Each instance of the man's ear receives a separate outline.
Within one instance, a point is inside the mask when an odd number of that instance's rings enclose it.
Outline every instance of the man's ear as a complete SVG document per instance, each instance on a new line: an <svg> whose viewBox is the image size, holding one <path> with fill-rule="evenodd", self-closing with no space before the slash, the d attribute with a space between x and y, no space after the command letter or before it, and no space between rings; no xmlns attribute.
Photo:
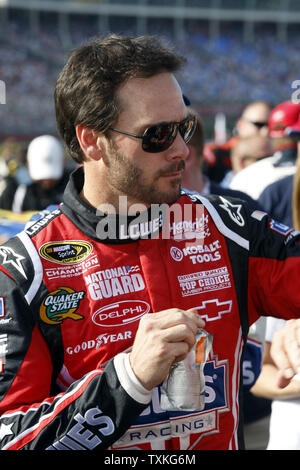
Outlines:
<svg viewBox="0 0 300 470"><path fill-rule="evenodd" d="M102 157L101 147L99 144L99 133L82 124L78 124L76 127L76 135L81 148L84 154L88 159L95 160L100 160Z"/></svg>
<svg viewBox="0 0 300 470"><path fill-rule="evenodd" d="M240 130L243 124L243 119L241 116L237 121L235 125L235 128L238 135L239 135Z"/></svg>
<svg viewBox="0 0 300 470"><path fill-rule="evenodd" d="M196 150L191 144L187 144L189 151L189 153L187 159L185 160L186 168L190 168L194 166L192 165L195 165L196 159Z"/></svg>

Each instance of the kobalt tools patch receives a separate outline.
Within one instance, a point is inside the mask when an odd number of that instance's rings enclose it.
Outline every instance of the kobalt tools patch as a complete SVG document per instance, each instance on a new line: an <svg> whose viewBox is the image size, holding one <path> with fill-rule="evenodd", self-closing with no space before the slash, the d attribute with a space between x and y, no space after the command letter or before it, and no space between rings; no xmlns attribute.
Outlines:
<svg viewBox="0 0 300 470"><path fill-rule="evenodd" d="M93 248L91 244L85 241L60 241L56 242L49 242L41 246L39 251L41 256L45 259L59 264L75 264L80 262L88 256L92 252Z"/></svg>

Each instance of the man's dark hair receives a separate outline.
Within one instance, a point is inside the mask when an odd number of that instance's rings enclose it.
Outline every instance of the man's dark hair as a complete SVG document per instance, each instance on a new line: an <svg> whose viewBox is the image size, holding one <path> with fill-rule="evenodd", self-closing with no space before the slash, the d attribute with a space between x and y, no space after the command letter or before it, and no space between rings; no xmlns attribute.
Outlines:
<svg viewBox="0 0 300 470"><path fill-rule="evenodd" d="M196 127L193 135L189 142L189 145L193 146L195 149L198 160L202 162L203 158L203 154L205 141L204 130L203 122L200 116L193 108L189 107L188 108L188 113L191 117L192 116L196 115Z"/></svg>
<svg viewBox="0 0 300 470"><path fill-rule="evenodd" d="M155 36L148 36L134 37L111 35L103 39L97 39L74 50L59 76L55 87L55 104L57 125L59 133L67 148L68 152L74 160L80 163L83 161L83 154L77 139L75 126L81 124L99 132L106 132L116 121L121 111L116 95L117 89L130 78L147 78L164 71L175 73L184 65L185 59L166 46Z"/></svg>

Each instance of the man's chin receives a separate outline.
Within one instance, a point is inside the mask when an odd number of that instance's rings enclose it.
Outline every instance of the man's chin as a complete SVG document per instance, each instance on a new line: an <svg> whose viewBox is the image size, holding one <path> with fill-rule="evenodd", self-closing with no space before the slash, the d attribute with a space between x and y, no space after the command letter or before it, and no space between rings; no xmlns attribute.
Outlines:
<svg viewBox="0 0 300 470"><path fill-rule="evenodd" d="M172 204L176 202L179 199L181 191L181 186L180 186L175 190L174 188L173 190L157 192L154 196L153 199L153 203L160 204Z"/></svg>

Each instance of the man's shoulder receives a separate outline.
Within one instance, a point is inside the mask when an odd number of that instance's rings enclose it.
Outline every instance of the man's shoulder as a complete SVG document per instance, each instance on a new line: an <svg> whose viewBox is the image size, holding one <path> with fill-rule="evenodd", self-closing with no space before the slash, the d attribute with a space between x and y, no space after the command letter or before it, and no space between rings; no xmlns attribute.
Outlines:
<svg viewBox="0 0 300 470"><path fill-rule="evenodd" d="M48 234L47 227L53 220L61 214L60 208L56 208L52 211L48 211L38 214L34 214L31 221L25 225L24 229L8 240L0 246L0 275L3 282L9 282L13 281L23 293L28 304L31 302L38 291L42 282L43 274L43 268L41 260L40 248L45 242L48 246L50 241ZM50 233L52 235L56 232L51 228ZM45 229L45 234L41 232ZM38 238L34 237L38 234Z"/></svg>
<svg viewBox="0 0 300 470"><path fill-rule="evenodd" d="M34 214L27 223L25 227L25 231L31 238L36 235L58 216L61 215L62 211L58 205L50 205L45 209L39 212Z"/></svg>
<svg viewBox="0 0 300 470"><path fill-rule="evenodd" d="M11 279L16 282L19 286L23 286L25 292L28 290L34 278L35 268L35 261L37 258L37 254L34 247L25 231L22 231L12 237L0 246L0 269L1 275L5 275L4 279Z"/></svg>
<svg viewBox="0 0 300 470"><path fill-rule="evenodd" d="M244 200L239 198L214 194L210 194L203 196L195 191L183 190L183 196L189 197L194 203L203 205L217 228L227 239L230 239L244 248L249 249L249 238L248 225L249 217L253 211Z"/></svg>
<svg viewBox="0 0 300 470"><path fill-rule="evenodd" d="M210 193L204 195L196 191L183 188L181 192L181 198L185 197L189 199L191 203L199 204L199 203L204 205L211 204L217 208L222 202L224 198L231 200L239 200L243 204L249 201L253 201L250 197L242 192L237 190L233 190L226 188L221 188L220 191L213 191Z"/></svg>
<svg viewBox="0 0 300 470"><path fill-rule="evenodd" d="M250 196L242 191L233 189L231 188L226 188L216 183L212 182L211 183L211 194L228 197L241 199L242 200L246 201L251 209L256 210L254 209L259 209L259 205L257 201L255 200Z"/></svg>

